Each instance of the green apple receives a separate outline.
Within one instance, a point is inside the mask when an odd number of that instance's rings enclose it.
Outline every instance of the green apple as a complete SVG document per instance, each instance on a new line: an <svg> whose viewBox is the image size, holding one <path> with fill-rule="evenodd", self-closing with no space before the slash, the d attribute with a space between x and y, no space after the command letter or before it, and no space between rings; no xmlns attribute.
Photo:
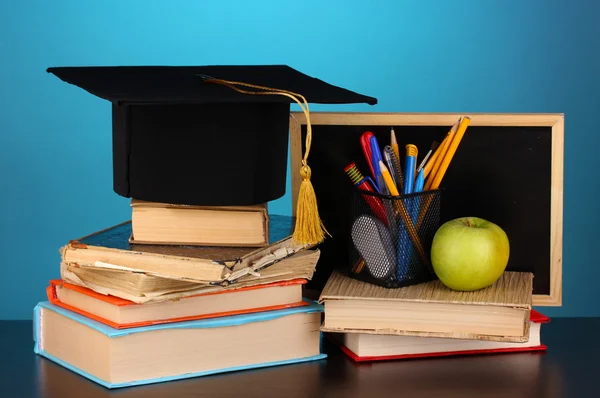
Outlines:
<svg viewBox="0 0 600 398"><path fill-rule="evenodd" d="M433 238L431 252L431 260L433 268L437 276L444 285L451 289L459 291L473 291L488 287L498 280L506 268L509 257L509 241L505 232L496 224L477 217L464 217L449 221L440 226Z"/></svg>

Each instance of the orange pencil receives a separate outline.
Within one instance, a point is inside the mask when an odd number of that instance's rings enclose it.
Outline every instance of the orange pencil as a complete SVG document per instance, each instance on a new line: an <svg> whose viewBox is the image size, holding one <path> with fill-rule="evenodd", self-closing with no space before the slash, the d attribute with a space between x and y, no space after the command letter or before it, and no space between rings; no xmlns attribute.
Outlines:
<svg viewBox="0 0 600 398"><path fill-rule="evenodd" d="M439 188L440 184L457 149L471 120L469 117L462 117L460 123L460 124L456 132L452 138L452 142L450 143L446 153L436 174L431 184L431 189L435 189Z"/></svg>
<svg viewBox="0 0 600 398"><path fill-rule="evenodd" d="M442 143L436 152L435 161L434 161L430 172L427 178L425 185L424 190L430 190L431 186L436 174L438 173L439 169L454 135L457 130L459 125L460 118L452 127L444 139ZM427 174L427 170L423 171L428 175Z"/></svg>
<svg viewBox="0 0 600 398"><path fill-rule="evenodd" d="M435 177L431 180L430 189L434 190L438 189L450 163L466 131L471 119L468 117L464 117L460 119L460 124L453 137L452 141L448 146L446 155L442 161L438 172ZM417 229L420 228L431 203L431 197L429 197L425 204L422 207L419 213L417 224Z"/></svg>
<svg viewBox="0 0 600 398"><path fill-rule="evenodd" d="M427 178L432 169L435 162L438 156L439 156L440 150L446 139L447 138L445 138L427 162L423 168L424 174L424 178Z"/></svg>

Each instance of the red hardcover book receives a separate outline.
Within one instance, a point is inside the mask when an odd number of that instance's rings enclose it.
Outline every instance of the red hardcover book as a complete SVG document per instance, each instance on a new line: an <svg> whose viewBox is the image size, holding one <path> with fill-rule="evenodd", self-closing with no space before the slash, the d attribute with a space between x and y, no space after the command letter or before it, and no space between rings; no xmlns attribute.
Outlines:
<svg viewBox="0 0 600 398"><path fill-rule="evenodd" d="M363 362L432 357L475 355L514 352L541 351L547 350L547 346L541 343L540 338L541 325L550 321L548 317L532 309L530 315L530 333L528 342L522 343L442 338L434 338L409 336L382 335L354 333L326 333L327 337L355 362Z"/></svg>
<svg viewBox="0 0 600 398"><path fill-rule="evenodd" d="M302 285L306 283L305 279L292 280L208 293L183 298L179 300L172 300L161 302L140 304L117 297L101 294L87 288L67 283L61 280L52 280L47 288L47 297L51 303L117 329L121 329L159 324L219 317L267 311L309 305L302 297Z"/></svg>

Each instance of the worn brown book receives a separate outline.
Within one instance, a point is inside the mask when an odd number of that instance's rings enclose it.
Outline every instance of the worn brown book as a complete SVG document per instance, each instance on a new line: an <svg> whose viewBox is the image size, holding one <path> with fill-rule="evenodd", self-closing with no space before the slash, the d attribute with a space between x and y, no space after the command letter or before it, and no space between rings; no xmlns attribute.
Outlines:
<svg viewBox="0 0 600 398"><path fill-rule="evenodd" d="M390 289L359 281L336 271L331 275L322 292L319 301L325 305L325 318L322 330L329 332L363 333L452 338L497 341L527 342L529 333L529 319L531 308L533 274L523 272L505 272L495 284L487 288L471 292L461 292L452 290L444 286L439 280L397 289Z"/></svg>
<svg viewBox="0 0 600 398"><path fill-rule="evenodd" d="M211 292L190 296L180 300L170 300L156 303L140 304L110 295L104 295L87 288L71 284L61 280L52 280L46 290L48 300L53 304L79 314L117 329L126 329L145 326L244 314L290 308L301 306L309 304L302 298L302 285L306 283L305 279L290 280L226 291Z"/></svg>
<svg viewBox="0 0 600 398"><path fill-rule="evenodd" d="M132 235L130 239L131 243L144 244L215 246L232 246L261 247L269 244L269 216L266 204L243 206L202 206L180 205L151 202L134 199L131 202L132 214Z"/></svg>
<svg viewBox="0 0 600 398"><path fill-rule="evenodd" d="M310 245L298 245L293 242L292 237L294 222L292 217L273 215L270 222L270 245L261 248L245 247L230 247L175 245L139 245L129 241L132 231L131 221L126 222L70 242L65 247L61 248L62 262L69 266L102 269L110 269L144 273L150 275L201 283L229 284L245 274L267 267L276 262L310 247Z"/></svg>
<svg viewBox="0 0 600 398"><path fill-rule="evenodd" d="M135 272L117 269L102 269L90 267L61 264L61 278L68 283L88 288L101 294L122 298L137 303L152 303L214 292L234 290L241 288L297 279L311 279L314 273L321 252L316 249L303 251L288 257L256 272L246 274L230 284L222 286L209 283L198 283L177 279L160 277L140 272Z"/></svg>

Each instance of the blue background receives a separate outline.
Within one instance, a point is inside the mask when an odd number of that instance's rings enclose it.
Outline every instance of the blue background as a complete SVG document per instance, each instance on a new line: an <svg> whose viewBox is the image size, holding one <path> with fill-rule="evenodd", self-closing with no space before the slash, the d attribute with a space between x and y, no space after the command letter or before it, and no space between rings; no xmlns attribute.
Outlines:
<svg viewBox="0 0 600 398"><path fill-rule="evenodd" d="M0 5L0 245L3 276L0 291L0 319L30 319L35 302L44 299L48 279L59 277L59 248L69 240L128 219L130 214L129 201L112 192L111 121L109 104L44 72L48 66L112 65L287 64L310 75L379 99L378 106L312 106L311 110L386 112L565 112L564 246L563 307L542 309L550 316L600 316L598 246L600 168L598 122L600 82L600 1L417 0L411 1L167 1L37 1L3 1ZM271 204L271 212L289 214L291 206L289 194Z"/></svg>

